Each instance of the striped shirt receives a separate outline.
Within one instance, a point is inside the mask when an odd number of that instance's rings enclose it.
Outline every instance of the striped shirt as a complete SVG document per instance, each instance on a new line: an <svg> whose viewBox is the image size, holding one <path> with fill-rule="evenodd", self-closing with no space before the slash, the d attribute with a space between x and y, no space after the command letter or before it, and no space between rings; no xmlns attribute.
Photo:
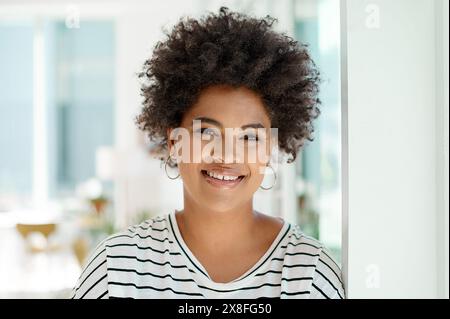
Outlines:
<svg viewBox="0 0 450 319"><path fill-rule="evenodd" d="M88 298L209 298L249 299L264 298L319 298L344 299L345 295L340 268L320 242L303 234L298 225L294 225L284 221L282 228L269 248L256 264L235 280L225 283L219 283L212 280L206 270L189 249L182 237L173 211L167 214L154 217L138 225L130 227L125 231L108 237L97 246L88 260L78 281L70 296L75 299Z"/></svg>

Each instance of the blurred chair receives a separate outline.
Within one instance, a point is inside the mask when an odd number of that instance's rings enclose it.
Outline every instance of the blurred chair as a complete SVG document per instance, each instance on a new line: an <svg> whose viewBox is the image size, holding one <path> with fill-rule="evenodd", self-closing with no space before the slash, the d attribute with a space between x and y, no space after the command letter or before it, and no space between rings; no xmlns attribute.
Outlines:
<svg viewBox="0 0 450 319"><path fill-rule="evenodd" d="M50 249L49 240L50 235L54 233L56 229L56 223L38 224L27 224L19 223L15 225L17 230L27 243L32 252L37 252L44 251ZM36 234L41 237L32 237Z"/></svg>

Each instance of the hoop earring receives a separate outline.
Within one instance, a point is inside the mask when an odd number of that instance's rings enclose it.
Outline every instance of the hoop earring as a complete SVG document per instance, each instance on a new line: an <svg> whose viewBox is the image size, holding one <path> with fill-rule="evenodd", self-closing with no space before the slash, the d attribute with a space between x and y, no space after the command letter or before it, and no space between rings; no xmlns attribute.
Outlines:
<svg viewBox="0 0 450 319"><path fill-rule="evenodd" d="M167 165L170 158L171 160L171 156L169 155L170 156L166 159L164 167L165 171L166 174L169 179L173 180L177 179L180 175L180 173L177 173L179 174L175 177L173 177L169 176L168 172L167 171Z"/></svg>
<svg viewBox="0 0 450 319"><path fill-rule="evenodd" d="M260 186L261 189L265 190L269 190L273 188L275 186L277 178L277 175L275 171L271 165L270 164L266 166L269 167L272 169L274 176L274 181L273 185L269 188L267 188Z"/></svg>

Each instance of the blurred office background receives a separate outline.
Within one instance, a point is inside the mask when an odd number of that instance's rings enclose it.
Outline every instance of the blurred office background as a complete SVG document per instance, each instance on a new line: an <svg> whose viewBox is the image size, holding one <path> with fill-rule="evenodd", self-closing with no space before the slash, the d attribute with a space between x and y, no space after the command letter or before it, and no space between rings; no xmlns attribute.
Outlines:
<svg viewBox="0 0 450 319"><path fill-rule="evenodd" d="M202 0L132 1L4 1L0 4L0 297L61 298L68 296L80 273L83 262L95 244L108 235L151 217L182 207L182 186L180 181L168 180L159 161L151 157L145 136L135 128L134 119L140 108L139 84L136 74L158 40L163 38L162 28L169 29L181 16L190 15L196 17L225 5L232 9L258 16L272 15L279 20L274 27L307 44L322 74L322 113L315 126L315 141L306 145L295 163L281 166L276 187L269 191L258 191L255 202L256 209L300 225L304 232L321 240L333 253L336 260L341 261L340 117L339 30L339 2L334 0L271 0L211 1Z"/></svg>

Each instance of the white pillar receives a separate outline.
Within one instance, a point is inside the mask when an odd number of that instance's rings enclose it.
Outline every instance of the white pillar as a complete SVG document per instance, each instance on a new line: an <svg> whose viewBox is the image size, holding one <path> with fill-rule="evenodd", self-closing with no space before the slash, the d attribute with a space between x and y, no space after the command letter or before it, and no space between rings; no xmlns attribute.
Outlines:
<svg viewBox="0 0 450 319"><path fill-rule="evenodd" d="M342 44L343 176L343 253L344 274L349 298L433 298L445 296L444 289L438 287L448 271L448 254L443 253L448 244L448 227L444 228L440 221L446 220L448 226L448 194L443 191L448 182L448 157L448 133L444 133L444 127L448 128L448 52L436 54L443 40L443 31L436 27L437 16L443 15L438 9L437 2L428 0L342 0L341 5ZM444 91L442 69L444 65L443 58L447 69L447 84ZM448 16L447 12L447 29L444 33L448 36ZM447 264L443 268L442 263L446 258ZM441 118L445 113L447 120Z"/></svg>

